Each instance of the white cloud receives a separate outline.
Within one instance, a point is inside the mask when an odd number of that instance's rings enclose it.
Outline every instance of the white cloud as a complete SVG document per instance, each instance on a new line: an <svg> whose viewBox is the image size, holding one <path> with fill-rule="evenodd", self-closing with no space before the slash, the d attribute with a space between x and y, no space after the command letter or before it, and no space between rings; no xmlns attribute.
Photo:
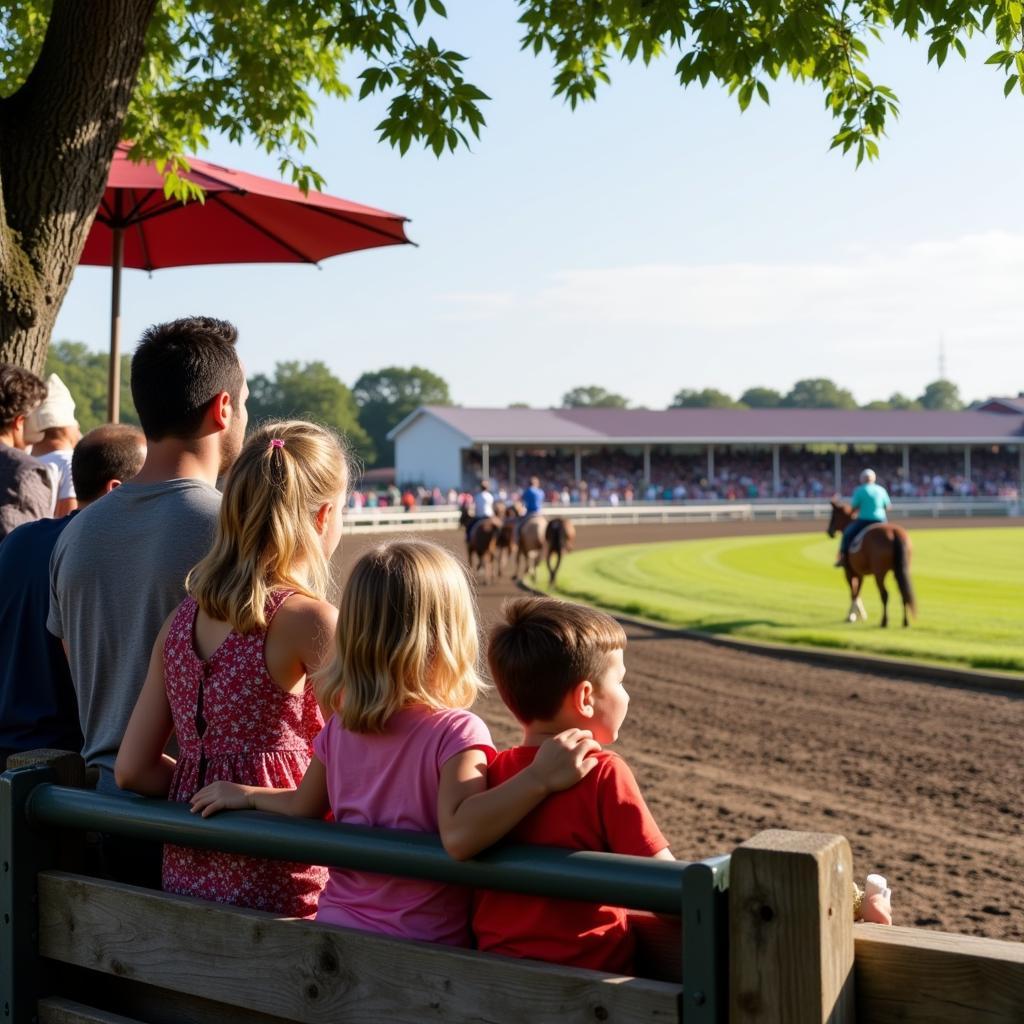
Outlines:
<svg viewBox="0 0 1024 1024"><path fill-rule="evenodd" d="M852 252L829 261L781 264L741 262L700 265L658 265L563 272L535 298L548 314L577 321L629 323L715 330L755 329L773 326L813 326L816 333L863 336L868 327L881 338L898 336L909 326L918 331L925 325L951 332L968 332L974 336L1001 336L1010 330L1017 337L1024 318L1024 235L994 232L947 241Z"/></svg>
<svg viewBox="0 0 1024 1024"><path fill-rule="evenodd" d="M938 341L944 336L950 355L950 375L969 397L994 390L1015 391L1024 385L1024 234L991 231L952 239L873 247L853 245L829 258L777 263L741 260L710 264L652 264L557 272L533 290L443 294L448 319L489 325L488 333L515 329L506 318L519 322L518 336L538 345L580 330L594 343L587 357L595 371L615 360L614 348L626 341L638 361L647 353L689 386L733 385L733 390L761 382L779 386L803 376L826 375L852 386L863 398L880 397L895 389L917 390L937 375ZM657 402L664 384L660 370L636 379L634 399ZM859 354L885 354L887 371L858 369ZM685 342L689 359L685 364L666 353Z"/></svg>

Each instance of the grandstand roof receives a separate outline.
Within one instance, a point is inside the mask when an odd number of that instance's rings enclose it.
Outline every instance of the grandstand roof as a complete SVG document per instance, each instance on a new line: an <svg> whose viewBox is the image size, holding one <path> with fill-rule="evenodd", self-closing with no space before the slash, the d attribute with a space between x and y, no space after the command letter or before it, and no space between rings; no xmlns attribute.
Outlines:
<svg viewBox="0 0 1024 1024"><path fill-rule="evenodd" d="M396 438L423 416L435 417L463 436L467 444L578 445L761 443L766 444L844 443L913 444L999 444L1024 442L1024 415L971 411L879 411L824 409L706 409L632 410L597 408L566 409L481 408L422 406L396 426L387 437Z"/></svg>

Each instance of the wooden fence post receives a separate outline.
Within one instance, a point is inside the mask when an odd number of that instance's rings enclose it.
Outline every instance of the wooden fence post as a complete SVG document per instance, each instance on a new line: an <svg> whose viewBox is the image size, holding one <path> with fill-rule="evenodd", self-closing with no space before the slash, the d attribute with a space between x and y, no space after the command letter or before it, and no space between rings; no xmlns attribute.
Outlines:
<svg viewBox="0 0 1024 1024"><path fill-rule="evenodd" d="M0 1018L13 1024L35 1024L37 1017L36 1004L43 982L38 954L38 911L37 876L40 869L53 866L57 856L52 839L30 829L25 817L27 802L34 788L43 783L81 784L84 777L83 761L78 754L51 750L39 750L10 756L0 779L0 943Z"/></svg>
<svg viewBox="0 0 1024 1024"><path fill-rule="evenodd" d="M759 834L733 851L730 867L730 1022L743 1024L854 1024L854 957L852 891L852 856L846 839L838 835L770 830Z"/></svg>

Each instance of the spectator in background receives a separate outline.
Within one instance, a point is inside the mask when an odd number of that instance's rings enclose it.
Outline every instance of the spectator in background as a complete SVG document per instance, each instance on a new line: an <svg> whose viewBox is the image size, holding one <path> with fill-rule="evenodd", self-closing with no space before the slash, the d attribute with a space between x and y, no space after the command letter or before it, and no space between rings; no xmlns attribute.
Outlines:
<svg viewBox="0 0 1024 1024"><path fill-rule="evenodd" d="M68 388L56 373L51 373L46 381L47 394L42 403L27 417L25 427L26 441L32 445L32 456L51 468L56 492L55 517L64 517L78 506L72 475L72 453L82 435L75 417L75 402Z"/></svg>
<svg viewBox="0 0 1024 1024"><path fill-rule="evenodd" d="M0 541L21 524L50 516L54 506L54 491L49 471L26 451L25 425L27 416L46 398L46 384L33 373L11 364L0 364Z"/></svg>
<svg viewBox="0 0 1024 1024"><path fill-rule="evenodd" d="M168 614L183 600L185 576L208 551L214 538L221 497L214 485L239 453L246 423L247 385L235 348L237 331L231 324L210 318L192 317L148 328L133 357L131 373L132 394L147 442L146 461L136 478L73 518L56 543L51 563L50 633L64 641L79 705L86 764L100 768L99 789L118 794L113 774L116 753L148 668L153 642Z"/></svg>
<svg viewBox="0 0 1024 1024"><path fill-rule="evenodd" d="M82 744L78 710L67 661L59 640L46 630L50 593L49 570L51 553L59 537L76 513L67 516L22 524L0 543L0 651L0 770L11 753L40 748L80 751ZM80 508L84 508L137 474L145 457L145 440L139 429L124 425L109 425L97 428L83 438L73 454L72 471Z"/></svg>

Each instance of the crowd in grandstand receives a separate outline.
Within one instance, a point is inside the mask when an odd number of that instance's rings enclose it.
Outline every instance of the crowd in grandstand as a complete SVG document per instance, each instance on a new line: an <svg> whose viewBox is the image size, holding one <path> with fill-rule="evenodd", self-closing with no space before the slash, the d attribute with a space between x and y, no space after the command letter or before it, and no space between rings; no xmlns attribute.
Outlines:
<svg viewBox="0 0 1024 1024"><path fill-rule="evenodd" d="M517 496L525 480L537 475L551 504L616 504L640 501L692 501L827 498L836 493L833 453L784 448L781 454L778 492L774 488L771 450L722 448L716 451L711 476L706 452L691 455L654 450L650 459L650 481L645 484L642 454L610 449L584 454L578 479L572 454L518 454L513 484L509 455L498 451L490 457L489 476L495 496L502 501ZM870 466L894 497L1018 497L1020 488L1018 453L1005 447L997 449L972 448L970 478L965 475L963 449L912 449L909 475L904 475L902 451L881 449L871 452L851 452L842 456L842 494L851 494L863 468ZM421 486L391 487L386 492L356 491L351 502L358 508L458 504L468 500L474 483L483 477L479 453L469 452L466 456L464 490Z"/></svg>

